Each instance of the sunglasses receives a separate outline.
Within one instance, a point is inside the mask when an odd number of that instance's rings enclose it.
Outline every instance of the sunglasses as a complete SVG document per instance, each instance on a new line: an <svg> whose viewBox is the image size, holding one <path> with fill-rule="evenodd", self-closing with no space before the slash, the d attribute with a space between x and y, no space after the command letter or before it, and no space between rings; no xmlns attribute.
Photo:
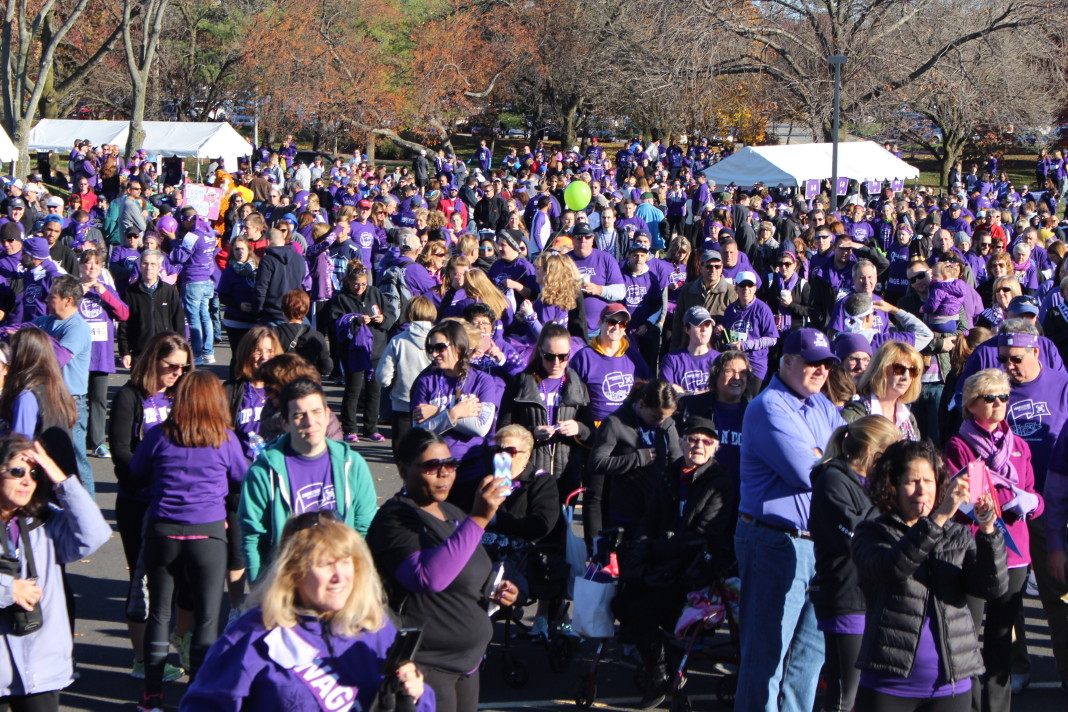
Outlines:
<svg viewBox="0 0 1068 712"><path fill-rule="evenodd" d="M1005 364L1006 362L1010 362L1015 365L1020 365L1024 360L1024 356L1007 356L997 355L997 362L1001 364Z"/></svg>
<svg viewBox="0 0 1068 712"><path fill-rule="evenodd" d="M191 365L187 363L183 364L177 364L166 361L161 359L160 363L166 370L171 371L178 371L187 372L191 369Z"/></svg>
<svg viewBox="0 0 1068 712"><path fill-rule="evenodd" d="M521 449L516 447L511 447L497 446L495 449L495 453L506 454L513 458L520 454L525 454L527 451Z"/></svg>
<svg viewBox="0 0 1068 712"><path fill-rule="evenodd" d="M594 235L573 235L572 238L575 241L579 241L590 240L594 239Z"/></svg>
<svg viewBox="0 0 1068 712"><path fill-rule="evenodd" d="M297 532L317 526L323 523L338 522L339 520L336 514L333 510L314 510L316 511L305 512L294 517L289 524L289 532L290 536Z"/></svg>
<svg viewBox="0 0 1068 712"><path fill-rule="evenodd" d="M494 248L490 247L481 247L479 251L487 253L492 253Z"/></svg>
<svg viewBox="0 0 1068 712"><path fill-rule="evenodd" d="M716 442L712 439L707 437L687 436L686 440L690 445L697 446L712 447Z"/></svg>
<svg viewBox="0 0 1068 712"><path fill-rule="evenodd" d="M723 268L722 264L702 264L702 269L711 271L722 270Z"/></svg>
<svg viewBox="0 0 1068 712"><path fill-rule="evenodd" d="M916 273L916 274L908 278L910 283L915 283L926 278L928 275L927 271Z"/></svg>
<svg viewBox="0 0 1068 712"><path fill-rule="evenodd" d="M433 459L413 464L420 469L421 473L425 475L447 473L455 473L458 467L458 459L451 458Z"/></svg>
<svg viewBox="0 0 1068 712"><path fill-rule="evenodd" d="M998 293L1010 293L1013 291L1011 288L1005 287L1004 287L996 289Z"/></svg>
<svg viewBox="0 0 1068 712"><path fill-rule="evenodd" d="M440 342L432 344L428 343L426 347L427 352L433 354L440 354L445 352L449 348L450 344L447 342Z"/></svg>
<svg viewBox="0 0 1068 712"><path fill-rule="evenodd" d="M820 361L810 362L806 362L806 365L812 368L817 368L824 367L829 370L838 362L834 359L826 359Z"/></svg>
<svg viewBox="0 0 1068 712"><path fill-rule="evenodd" d="M612 326L624 326L629 323L629 319L621 318L608 318L604 320L606 324Z"/></svg>
<svg viewBox="0 0 1068 712"><path fill-rule="evenodd" d="M782 268L786 268L791 266L795 263L791 261L782 261L784 262L780 262L775 266Z"/></svg>
<svg viewBox="0 0 1068 712"><path fill-rule="evenodd" d="M568 361L570 357L570 353L562 353L558 354L556 353L542 352L541 356L545 360L553 362L564 362Z"/></svg>
<svg viewBox="0 0 1068 712"><path fill-rule="evenodd" d="M895 363L890 366L895 376L902 376L907 373L910 377L915 378L918 374L919 369L914 366L908 366L899 363Z"/></svg>
<svg viewBox="0 0 1068 712"><path fill-rule="evenodd" d="M992 404L996 401L1000 401L1002 403L1007 403L1009 399L1009 394L985 394L977 397L978 399L982 399L986 404Z"/></svg>
<svg viewBox="0 0 1068 712"><path fill-rule="evenodd" d="M33 477L38 476L38 471L35 469L29 469L22 467L11 467L0 472L0 476L4 479L18 480L23 478L28 474Z"/></svg>

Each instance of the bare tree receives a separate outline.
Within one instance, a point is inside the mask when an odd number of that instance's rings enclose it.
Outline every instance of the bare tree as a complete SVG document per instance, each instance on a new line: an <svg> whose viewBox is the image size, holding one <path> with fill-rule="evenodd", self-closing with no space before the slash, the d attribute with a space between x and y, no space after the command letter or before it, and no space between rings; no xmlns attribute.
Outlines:
<svg viewBox="0 0 1068 712"><path fill-rule="evenodd" d="M124 0L122 34L127 65L132 85L132 93L130 105L130 128L126 148L127 159L144 144L145 133L143 125L150 72L152 68L163 25L163 21L169 0ZM135 39L134 25L138 6L140 10L141 32L139 38Z"/></svg>

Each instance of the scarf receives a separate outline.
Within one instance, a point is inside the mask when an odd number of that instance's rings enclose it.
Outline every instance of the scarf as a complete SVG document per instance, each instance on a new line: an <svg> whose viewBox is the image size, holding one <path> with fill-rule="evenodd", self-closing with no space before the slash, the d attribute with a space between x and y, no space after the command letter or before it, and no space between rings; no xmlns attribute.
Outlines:
<svg viewBox="0 0 1068 712"><path fill-rule="evenodd" d="M229 265L236 274L238 276L244 279L249 286L254 288L256 281L256 268L251 261L239 262L234 261Z"/></svg>
<svg viewBox="0 0 1068 712"><path fill-rule="evenodd" d="M991 472L1014 486L1019 485L1019 476L1011 462L1013 437L1007 420L1001 421L992 433L980 427L971 419L965 419L959 431L959 436L984 463Z"/></svg>

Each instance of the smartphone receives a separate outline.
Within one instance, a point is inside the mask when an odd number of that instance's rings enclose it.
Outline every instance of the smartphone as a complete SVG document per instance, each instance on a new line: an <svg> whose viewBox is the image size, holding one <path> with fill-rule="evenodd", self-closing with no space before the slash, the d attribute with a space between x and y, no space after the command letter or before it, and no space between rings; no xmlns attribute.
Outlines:
<svg viewBox="0 0 1068 712"><path fill-rule="evenodd" d="M371 307L372 316L378 316L382 313L380 309L377 305L373 304Z"/></svg>
<svg viewBox="0 0 1068 712"><path fill-rule="evenodd" d="M416 628L402 628L398 632L393 643L387 652L382 669L382 676L393 676L402 664L412 660L419 648L421 641L422 629Z"/></svg>
<svg viewBox="0 0 1068 712"><path fill-rule="evenodd" d="M480 350L485 353L489 350L492 344L492 337L484 333L481 338Z"/></svg>

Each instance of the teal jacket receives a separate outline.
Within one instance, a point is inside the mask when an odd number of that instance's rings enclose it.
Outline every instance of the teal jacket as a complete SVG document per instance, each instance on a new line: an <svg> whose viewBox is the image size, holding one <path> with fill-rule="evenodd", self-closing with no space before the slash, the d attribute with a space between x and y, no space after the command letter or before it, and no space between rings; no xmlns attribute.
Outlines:
<svg viewBox="0 0 1068 712"><path fill-rule="evenodd" d="M250 582L255 582L271 563L282 535L283 527L292 514L292 497L285 462L285 449L289 442L288 433L268 445L255 460L244 477L238 513L241 532L241 548ZM337 513L341 521L365 535L377 511L377 498L368 466L362 457L343 442L326 440L332 467Z"/></svg>

